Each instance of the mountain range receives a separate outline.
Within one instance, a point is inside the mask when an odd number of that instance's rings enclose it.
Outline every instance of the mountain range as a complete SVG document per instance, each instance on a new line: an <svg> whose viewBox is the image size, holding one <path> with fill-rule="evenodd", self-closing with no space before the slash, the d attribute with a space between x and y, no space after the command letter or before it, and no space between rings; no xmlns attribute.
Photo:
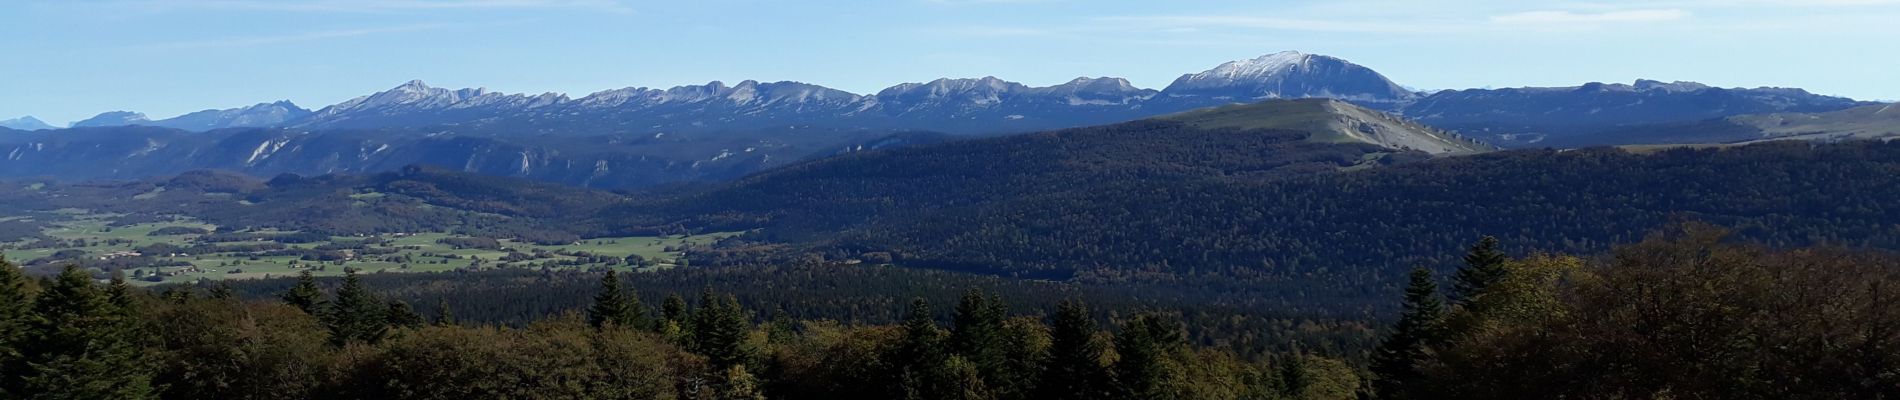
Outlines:
<svg viewBox="0 0 1900 400"><path fill-rule="evenodd" d="M1574 87L1449 90L1427 93L1410 91L1372 69L1334 57L1284 51L1251 59L1232 61L1198 73L1185 74L1161 90L1139 88L1120 78L1078 78L1056 86L1035 87L991 77L898 84L873 94L857 94L801 82L715 82L662 89L635 87L607 90L576 98L560 93L514 94L486 90L433 88L420 80L311 111L283 101L223 110L209 110L153 121L138 113L115 111L73 124L77 127L144 125L199 131L239 127L280 127L307 130L439 127L456 131L507 134L672 134L706 132L733 134L764 130L818 129L924 130L960 134L1025 132L1119 122L1220 105L1283 98L1334 98L1392 113L1510 147L1537 147L1542 140L1573 137L1644 124L1697 121L1745 114L1834 111L1871 104L1784 88L1727 89L1688 82L1637 81L1633 84L1589 83Z"/></svg>
<svg viewBox="0 0 1900 400"><path fill-rule="evenodd" d="M1339 117L1301 128L1352 141L1432 153L1466 153L1493 147L1575 147L1679 142L1682 125L1724 130L1722 135L1697 136L1749 140L1750 131L1719 122L1751 115L1829 113L1876 104L1782 88L1727 89L1686 82L1591 83L1575 87L1409 91L1372 69L1334 57L1290 51L1224 63L1202 72L1185 74L1161 90L1139 88L1118 77L1078 78L1056 86L1035 87L991 77L899 84L872 94L858 94L800 82L716 82L663 89L626 87L574 97L556 93L512 94L487 90L435 88L420 81L313 110L282 101L153 120L137 112L117 111L76 123L69 129L49 129L21 120L11 126L26 133L0 133L0 176L47 176L78 179L133 178L198 169L223 169L259 175L381 172L411 164L441 165L465 171L609 188L634 188L677 182L731 179L800 160L874 148L933 143L965 136L1041 131L1108 124L1273 99L1330 98L1339 102L1312 103ZM1308 108L1270 107L1249 112L1309 112ZM1805 132L1787 137L1830 137L1827 132ZM1430 135L1384 135L1399 131L1435 132Z"/></svg>

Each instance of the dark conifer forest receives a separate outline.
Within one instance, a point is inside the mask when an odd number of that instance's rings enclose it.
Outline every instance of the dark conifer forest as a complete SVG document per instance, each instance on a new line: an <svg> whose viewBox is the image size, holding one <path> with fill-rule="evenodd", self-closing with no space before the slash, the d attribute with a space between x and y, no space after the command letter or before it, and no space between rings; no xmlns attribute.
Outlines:
<svg viewBox="0 0 1900 400"><path fill-rule="evenodd" d="M1247 354L1193 338L1211 322L1165 307L1097 304L1078 292L1047 294L1055 303L1013 292L971 289L937 300L867 301L847 296L790 296L768 309L712 286L659 293L646 277L608 272L541 278L541 293L573 306L523 323L496 324L461 300L421 304L405 289L377 288L392 281L352 273L339 280L298 279L267 297L246 297L262 285L173 286L157 291L137 290L116 279L101 285L77 267L40 280L0 268L0 393L11 398L232 399L538 399L773 398L796 399L1102 399L1577 398L1872 399L1900 395L1895 373L1898 317L1886 310L1896 291L1900 260L1889 254L1828 247L1774 248L1740 240L1729 230L1699 222L1673 225L1601 256L1580 257L1551 253L1506 258L1487 239L1452 257L1465 259L1448 280L1414 269L1405 288L1387 294L1405 309L1377 330L1375 343L1329 348L1295 347ZM815 316L841 306L860 307L880 316L853 321Z"/></svg>

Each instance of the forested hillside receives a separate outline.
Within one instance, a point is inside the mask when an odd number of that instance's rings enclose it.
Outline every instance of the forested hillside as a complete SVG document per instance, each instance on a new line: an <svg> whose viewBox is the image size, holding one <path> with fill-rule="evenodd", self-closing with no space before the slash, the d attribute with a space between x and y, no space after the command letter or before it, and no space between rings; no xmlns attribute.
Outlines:
<svg viewBox="0 0 1900 400"><path fill-rule="evenodd" d="M1898 289L1894 255L1829 248L1774 250L1735 241L1718 227L1679 224L1602 258L1553 255L1508 258L1488 239L1462 253L1465 262L1445 280L1422 268L1412 271L1409 286L1386 294L1406 307L1380 344L1313 350L1283 337L1267 345L1293 345L1257 354L1201 344L1189 332L1208 328L1182 316L1206 309L1101 307L1072 297L1049 306L1024 306L1017 298L969 290L946 300L889 298L859 305L895 317L870 325L813 313L796 318L784 309L825 309L839 302L821 294L787 298L769 312L717 291L652 293L639 285L645 274L589 273L586 286L542 287L542 295L567 298L574 305L544 312L531 324L504 327L466 318L444 298L437 306L416 305L354 273L327 284L307 277L248 301L230 286L174 286L152 293L116 280L103 286L77 267L49 279L30 280L8 265L0 274L0 395L34 394L28 398L199 399L742 399L1375 399L1672 398L1779 399L1886 398L1900 394L1892 367L1900 358L1897 318L1884 307ZM797 293L801 289L761 280L740 290Z"/></svg>
<svg viewBox="0 0 1900 400"><path fill-rule="evenodd" d="M1900 144L1875 142L1827 144L1773 143L1723 149L1678 149L1640 155L1610 148L1570 151L1519 151L1440 159L1347 172L1325 172L1377 154L1360 146L1297 147L1271 132L1183 133L1163 124L1122 126L907 149L826 160L756 176L727 188L683 199L667 207L616 208L601 216L620 221L680 221L703 228L768 227L750 239L798 244L811 251L841 257L890 257L896 264L1023 276L1109 280L1143 276L1208 277L1285 286L1288 297L1355 292L1392 285L1397 274L1417 264L1441 269L1451 264L1448 254L1480 234L1498 235L1516 251L1600 252L1677 219L1704 220L1734 227L1742 236L1780 247L1821 243L1900 249L1900 210L1883 200L1900 197ZM697 261L732 261L730 252Z"/></svg>
<svg viewBox="0 0 1900 400"><path fill-rule="evenodd" d="M328 175L309 177L287 174L265 181L234 173L211 171L193 171L173 177L119 182L62 183L51 181L10 181L18 190L0 191L0 205L12 208L11 216L31 216L42 220L62 218L55 210L77 209L130 215L119 223L169 219L175 215L198 219L231 231L263 228L342 236L410 232L449 232L541 242L572 242L588 232L572 230L556 221L628 200L622 195L589 189L451 171L434 167L413 166L396 171L367 175Z"/></svg>

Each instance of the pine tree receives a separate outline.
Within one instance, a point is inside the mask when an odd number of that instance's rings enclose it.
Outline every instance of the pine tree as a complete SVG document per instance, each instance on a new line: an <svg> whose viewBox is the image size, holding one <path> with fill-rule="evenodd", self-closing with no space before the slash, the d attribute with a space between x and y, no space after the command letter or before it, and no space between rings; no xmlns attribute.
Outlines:
<svg viewBox="0 0 1900 400"><path fill-rule="evenodd" d="M220 281L214 285L209 294L210 298L221 300L235 300L237 295L235 291L228 282Z"/></svg>
<svg viewBox="0 0 1900 400"><path fill-rule="evenodd" d="M949 351L962 358L975 373L992 391L1008 389L1015 374L1010 367L1010 349L1005 337L1005 324L1009 306L998 297L985 295L981 292L973 289L965 293L957 305L953 319L953 329L948 340Z"/></svg>
<svg viewBox="0 0 1900 400"><path fill-rule="evenodd" d="M1175 355L1185 346L1183 329L1180 323L1159 314L1144 313L1131 320L1114 339L1119 357L1114 365L1118 396L1123 399L1136 400L1161 400L1182 398L1177 382L1181 372L1174 360Z"/></svg>
<svg viewBox="0 0 1900 400"><path fill-rule="evenodd" d="M1305 356L1296 350L1291 354L1284 357L1278 371L1281 396L1290 399L1304 398L1308 388L1313 385L1313 378L1305 366Z"/></svg>
<svg viewBox="0 0 1900 400"><path fill-rule="evenodd" d="M352 343L374 343L380 341L387 331L386 306L363 286L356 272L352 269L346 269L343 283L337 290L334 301L330 302L328 311L324 313L325 325L329 329L332 345L341 346Z"/></svg>
<svg viewBox="0 0 1900 400"><path fill-rule="evenodd" d="M423 316L415 312L411 306L405 302L398 300L392 300L387 303L385 314L385 318L390 328L418 328L423 326L426 322Z"/></svg>
<svg viewBox="0 0 1900 400"><path fill-rule="evenodd" d="M647 326L644 320L644 311L636 296L622 286L615 271L609 269L602 279L600 292L594 298L594 304L588 309L589 324L596 328L610 325L630 328Z"/></svg>
<svg viewBox="0 0 1900 400"><path fill-rule="evenodd" d="M126 281L122 272L115 271L112 275L106 289L107 300L113 305L116 312L120 313L123 320L131 320L130 316L135 310L136 306L129 283Z"/></svg>
<svg viewBox="0 0 1900 400"><path fill-rule="evenodd" d="M101 291L88 274L69 265L35 300L27 327L28 332L20 348L26 370L16 378L18 387L6 389L10 393L27 394L34 398L65 399L149 399L157 397L150 381L152 375L141 348L134 341L131 316L136 310L123 309L114 302L129 304L129 294L114 296Z"/></svg>
<svg viewBox="0 0 1900 400"><path fill-rule="evenodd" d="M436 307L434 324L437 326L456 326L458 323L446 299L439 299Z"/></svg>
<svg viewBox="0 0 1900 400"><path fill-rule="evenodd" d="M903 325L903 338L897 349L891 353L890 365L897 367L899 392L905 399L924 399L935 398L949 389L940 378L940 369L944 366L943 333L936 325L928 302L921 298L915 298L908 307Z"/></svg>
<svg viewBox="0 0 1900 400"><path fill-rule="evenodd" d="M1039 399L1067 400L1087 400L1107 398L1109 394L1110 372L1101 364L1106 348L1097 337L1097 326L1086 305L1077 300L1069 300L1059 304L1052 323L1050 357L1038 386Z"/></svg>
<svg viewBox="0 0 1900 400"><path fill-rule="evenodd" d="M690 348L692 339L689 327L691 323L688 307L684 299L676 293L670 295L663 301L661 309L662 313L662 318L654 324L653 330L669 341L682 347Z"/></svg>
<svg viewBox="0 0 1900 400"><path fill-rule="evenodd" d="M297 283L290 289L280 295L284 302L313 315L319 314L323 308L323 293L316 283L312 272L306 269L300 273Z"/></svg>
<svg viewBox="0 0 1900 400"><path fill-rule="evenodd" d="M1428 348L1440 339L1444 307L1438 298L1437 289L1430 270L1422 267L1414 269L1410 276L1410 283L1404 294L1404 309L1395 330L1374 352L1371 372L1375 375L1372 385L1375 392L1381 399L1412 399L1423 398L1418 387L1425 380L1419 366L1429 358Z"/></svg>
<svg viewBox="0 0 1900 400"><path fill-rule="evenodd" d="M723 369L748 362L751 354L745 343L750 329L749 319L739 306L737 300L732 295L718 296L708 289L702 293L701 307L692 317L692 348L694 352L703 356L716 368Z"/></svg>
<svg viewBox="0 0 1900 400"><path fill-rule="evenodd" d="M1490 286L1502 280L1508 272L1505 266L1509 259L1499 249L1499 240L1491 236L1483 236L1478 243L1471 247L1464 257L1465 265L1459 269L1454 277L1454 287L1451 294L1454 302L1466 303L1480 295Z"/></svg>
<svg viewBox="0 0 1900 400"><path fill-rule="evenodd" d="M979 370L994 367L986 364L1000 364L1005 356L1002 341L1003 326L1007 315L1007 306L1000 299L993 297L986 297L979 291L969 290L962 298L956 308L953 320L953 330L949 341L953 351L976 363Z"/></svg>
<svg viewBox="0 0 1900 400"><path fill-rule="evenodd" d="M32 311L31 304L33 298L24 271L5 260L4 256L0 256L0 398L15 398L13 392L20 385L15 380L26 372L26 366L21 358L21 346L26 337L28 321Z"/></svg>

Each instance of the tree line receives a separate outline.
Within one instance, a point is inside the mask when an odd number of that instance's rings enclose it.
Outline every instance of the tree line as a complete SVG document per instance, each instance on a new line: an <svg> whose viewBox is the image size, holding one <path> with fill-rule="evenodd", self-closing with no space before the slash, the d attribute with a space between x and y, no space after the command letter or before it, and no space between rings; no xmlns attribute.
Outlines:
<svg viewBox="0 0 1900 400"><path fill-rule="evenodd" d="M604 273L587 309L548 317L520 328L465 323L440 307L429 317L400 300L385 300L350 272L333 292L324 290L307 274L273 300L242 301L229 286L175 286L156 292L134 289L118 278L102 285L79 268L68 268L56 277L33 281L8 264L0 273L0 294L7 302L0 319L0 397L30 399L356 398L361 399L807 399L1147 399L1166 394L1178 398L1345 398L1358 390L1357 372L1344 360L1303 353L1253 361L1222 350L1189 345L1179 319L1164 313L1142 313L1112 324L1120 329L1110 334L1083 301L1064 302L1049 315L1012 315L1000 296L970 290L954 306L952 324L940 324L928 300L911 300L899 325L852 325L826 320L794 320L776 311L762 323L732 295L703 290L694 302L675 294L648 308L615 271Z"/></svg>
<svg viewBox="0 0 1900 400"><path fill-rule="evenodd" d="M232 285L174 286L155 291L138 290L117 279L101 285L76 267L50 279L31 280L12 267L0 268L0 398L249 398L922 399L1373 399L1670 398L1775 399L1896 398L1900 393L1900 318L1889 305L1900 293L1900 255L1825 247L1778 249L1738 240L1726 229L1688 222L1651 234L1644 241L1588 258L1551 254L1511 257L1490 237L1471 246L1448 279L1422 267L1409 272L1398 320L1379 329L1381 341L1350 352L1298 350L1248 354L1192 341L1182 310L1151 309L1107 314L1073 297L1044 310L1014 307L999 294L970 290L945 303L917 297L901 303L893 323L861 324L745 306L736 294L704 289L690 298L675 291L652 301L633 287L644 278L613 272L597 273L580 305L515 328L460 319L444 302L423 312L374 291L354 272L329 291L309 276L298 279L271 299L243 301Z"/></svg>

